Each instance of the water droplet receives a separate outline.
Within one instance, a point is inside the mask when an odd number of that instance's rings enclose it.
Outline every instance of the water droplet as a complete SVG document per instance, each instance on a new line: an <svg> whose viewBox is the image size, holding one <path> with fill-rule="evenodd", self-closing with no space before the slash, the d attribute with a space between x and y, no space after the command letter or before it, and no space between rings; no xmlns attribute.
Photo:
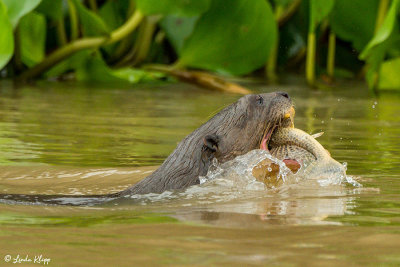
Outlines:
<svg viewBox="0 0 400 267"><path fill-rule="evenodd" d="M271 169L273 168L269 167L266 169L270 172L273 170Z"/></svg>
<svg viewBox="0 0 400 267"><path fill-rule="evenodd" d="M348 166L347 162L343 162L342 164L345 169L346 171L347 169L347 164Z"/></svg>
<svg viewBox="0 0 400 267"><path fill-rule="evenodd" d="M219 165L218 164L218 162L217 158L213 158L212 164L215 166Z"/></svg>
<svg viewBox="0 0 400 267"><path fill-rule="evenodd" d="M207 178L203 176L199 176L199 180L200 184L202 184L206 182L207 180Z"/></svg>

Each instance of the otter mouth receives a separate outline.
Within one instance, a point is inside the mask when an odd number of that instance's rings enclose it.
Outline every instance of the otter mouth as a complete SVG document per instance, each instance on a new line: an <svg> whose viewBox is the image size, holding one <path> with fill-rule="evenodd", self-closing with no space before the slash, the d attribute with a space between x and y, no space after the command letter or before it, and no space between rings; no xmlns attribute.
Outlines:
<svg viewBox="0 0 400 267"><path fill-rule="evenodd" d="M260 145L260 149L264 150L269 151L270 149L269 143L273 134L277 129L282 127L284 128L289 127L293 128L294 126L294 119L295 111L293 105L288 111L284 113L282 117L274 124L271 126L267 126L261 142Z"/></svg>
<svg viewBox="0 0 400 267"><path fill-rule="evenodd" d="M264 150L269 151L269 142L271 138L272 134L278 126L279 125L274 125L274 126L268 129L267 130L264 134L262 141L260 145L260 149Z"/></svg>
<svg viewBox="0 0 400 267"><path fill-rule="evenodd" d="M272 149L269 143L270 143L271 138L277 129L282 128L294 128L294 119L295 111L293 106L278 120L279 121L270 127L267 126L267 128L263 136L262 140L260 144L260 149L265 150L269 152ZM282 160L289 169L294 173L295 173L300 169L301 165L301 164L298 160L289 158L288 159L284 159Z"/></svg>

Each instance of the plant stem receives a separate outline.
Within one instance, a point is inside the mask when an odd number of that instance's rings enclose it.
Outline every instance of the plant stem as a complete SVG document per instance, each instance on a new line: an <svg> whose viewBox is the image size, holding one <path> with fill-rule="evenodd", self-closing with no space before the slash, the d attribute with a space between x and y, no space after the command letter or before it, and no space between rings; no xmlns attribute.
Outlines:
<svg viewBox="0 0 400 267"><path fill-rule="evenodd" d="M63 17L62 17L56 22L57 24L56 26L57 38L60 46L64 46L67 42L67 38L65 30L65 26Z"/></svg>
<svg viewBox="0 0 400 267"><path fill-rule="evenodd" d="M161 18L160 16L147 16L143 21L138 31L138 36L133 47L130 52L126 54L122 60L115 66L125 66L123 65L135 66L141 63L147 56L151 46L152 42L152 38L156 29L157 23Z"/></svg>
<svg viewBox="0 0 400 267"><path fill-rule="evenodd" d="M117 64L115 64L115 67L121 67L129 65L134 59L141 47L146 26L148 22L147 18L145 18L141 23L138 28L137 33L134 44L131 47L131 48Z"/></svg>
<svg viewBox="0 0 400 267"><path fill-rule="evenodd" d="M88 1L89 5L89 6L91 9L92 10L97 13L97 5L96 0L90 0Z"/></svg>
<svg viewBox="0 0 400 267"><path fill-rule="evenodd" d="M147 17L147 23L145 23L144 28L144 33L142 38L141 39L141 44L135 58L134 59L132 63L133 66L137 65L143 61L144 60L145 60L148 54L152 43L152 39L155 31L156 31L157 23L161 18L160 16L155 16L151 17Z"/></svg>
<svg viewBox="0 0 400 267"><path fill-rule="evenodd" d="M122 39L132 32L137 27L144 17L140 10L136 10L127 21L127 22L120 27L115 30L110 34L110 38L104 37L102 37L106 39L106 43L104 44L109 44L113 43Z"/></svg>
<svg viewBox="0 0 400 267"><path fill-rule="evenodd" d="M132 32L143 19L143 14L137 9L132 16L119 28L111 32L110 36L104 36L88 38L83 38L72 42L58 49L51 54L47 57L41 62L25 72L20 75L18 79L25 80L30 79L38 76L53 66L66 58L72 54L78 51L89 48L94 48L99 46L104 45L110 44L120 40Z"/></svg>
<svg viewBox="0 0 400 267"><path fill-rule="evenodd" d="M279 31L277 31L277 37L274 43L269 57L266 66L266 74L267 78L270 82L275 83L277 79L276 70L278 52L279 40ZM275 11L275 19L277 22L284 12L284 7L281 5L277 5Z"/></svg>
<svg viewBox="0 0 400 267"><path fill-rule="evenodd" d="M71 33L70 39L73 41L77 39L78 37L78 17L76 8L72 0L68 0L69 13L70 17L70 26L71 30L70 35Z"/></svg>
<svg viewBox="0 0 400 267"><path fill-rule="evenodd" d="M184 62L180 59L179 59L176 61L171 65L170 66L171 69L174 70L184 69L186 67L186 63Z"/></svg>
<svg viewBox="0 0 400 267"><path fill-rule="evenodd" d="M274 83L277 81L276 68L277 63L278 45L279 41L279 37L277 37L277 41L274 45L272 49L266 65L266 75L269 82Z"/></svg>
<svg viewBox="0 0 400 267"><path fill-rule="evenodd" d="M376 34L379 29L381 26L385 18L389 4L390 0L380 0L378 10L377 17L376 17L374 33ZM368 82L370 86L373 91L376 91L378 86L380 76L379 69L378 67L378 70L373 71L373 74L370 74L370 79L368 79ZM365 65L363 69L367 69L372 68L368 65ZM368 70L369 73L373 70Z"/></svg>
<svg viewBox="0 0 400 267"><path fill-rule="evenodd" d="M296 12L300 5L302 0L295 0L291 2L291 3L288 7L285 12L281 14L278 18L278 26L280 27L284 25L294 14Z"/></svg>
<svg viewBox="0 0 400 267"><path fill-rule="evenodd" d="M21 71L23 69L23 65L21 57L21 50L20 35L19 26L17 26L14 33L14 58L15 70L17 73Z"/></svg>
<svg viewBox="0 0 400 267"><path fill-rule="evenodd" d="M202 71L193 71L182 69L177 69L172 66L168 65L152 64L153 65L148 65L144 68L146 69L163 72L175 77L182 81L202 86L208 88L232 93L245 95L251 93L250 90L235 83L230 82L219 76Z"/></svg>
<svg viewBox="0 0 400 267"><path fill-rule="evenodd" d="M336 39L336 35L331 31L330 30L328 45L327 64L327 73L329 77L333 78L334 74L335 62L335 57Z"/></svg>
<svg viewBox="0 0 400 267"><path fill-rule="evenodd" d="M376 19L374 33L376 33L382 24L385 18L390 1L391 0L380 0L379 4L378 11Z"/></svg>
<svg viewBox="0 0 400 267"><path fill-rule="evenodd" d="M309 32L308 35L307 47L306 66L306 78L307 82L310 86L314 86L315 84L315 61L316 43L316 39L315 32Z"/></svg>
<svg viewBox="0 0 400 267"><path fill-rule="evenodd" d="M133 40L132 36L128 36L125 38L120 42L115 50L115 51L110 60L110 62L117 62L124 54L128 52L132 45ZM129 3L128 11L127 12L127 16L131 16L134 13L135 9L135 2L134 0L130 0Z"/></svg>

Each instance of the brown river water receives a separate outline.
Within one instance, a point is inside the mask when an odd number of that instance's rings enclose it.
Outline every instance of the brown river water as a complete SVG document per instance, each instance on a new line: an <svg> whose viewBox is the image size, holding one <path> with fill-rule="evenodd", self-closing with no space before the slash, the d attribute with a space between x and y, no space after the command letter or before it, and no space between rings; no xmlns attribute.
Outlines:
<svg viewBox="0 0 400 267"><path fill-rule="evenodd" d="M294 183L268 189L240 177L210 181L182 192L129 198L100 205L68 206L0 202L0 266L16 266L12 263L21 260L19 266L37 266L45 264L44 259L50 259L49 266L152 266L156 265L231 266L263 265L270 266L400 266L400 94L388 93L372 96L364 85L353 83L339 86L329 91L312 91L294 79L290 85L266 86L256 82L247 84L254 92L288 91L296 106L295 126L309 133L325 132L318 140L339 162L347 164L347 174L363 186L354 186L348 183L323 185L318 183ZM115 85L40 82L34 86L16 86L4 81L0 83L0 194L104 194L119 191L135 183L156 169L171 152L179 141L226 105L235 101L239 96L196 88L185 84L153 84L127 87Z"/></svg>

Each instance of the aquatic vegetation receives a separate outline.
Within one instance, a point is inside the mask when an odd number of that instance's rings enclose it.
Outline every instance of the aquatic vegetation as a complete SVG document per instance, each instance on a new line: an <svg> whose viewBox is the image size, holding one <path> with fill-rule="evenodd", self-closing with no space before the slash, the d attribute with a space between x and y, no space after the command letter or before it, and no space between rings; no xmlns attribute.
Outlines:
<svg viewBox="0 0 400 267"><path fill-rule="evenodd" d="M85 81L95 80L134 83L169 78L172 70L198 69L229 76L249 75L264 67L266 78L271 82L277 81L281 72L305 70L305 77L311 87L321 87L321 80L329 84L336 78L352 78L363 75L371 89L400 89L400 78L392 70L396 68L400 59L399 40L399 12L400 0L356 0L352 1L340 0L319 1L313 0L256 0L250 1L240 0L224 1L220 0L174 1L138 0L105 1L57 0L0 0L0 38L0 76L24 80L43 78L72 78ZM211 86L217 78L204 82ZM185 72L179 72L181 76L173 75L179 78L186 76ZM154 64L165 66L156 68Z"/></svg>

